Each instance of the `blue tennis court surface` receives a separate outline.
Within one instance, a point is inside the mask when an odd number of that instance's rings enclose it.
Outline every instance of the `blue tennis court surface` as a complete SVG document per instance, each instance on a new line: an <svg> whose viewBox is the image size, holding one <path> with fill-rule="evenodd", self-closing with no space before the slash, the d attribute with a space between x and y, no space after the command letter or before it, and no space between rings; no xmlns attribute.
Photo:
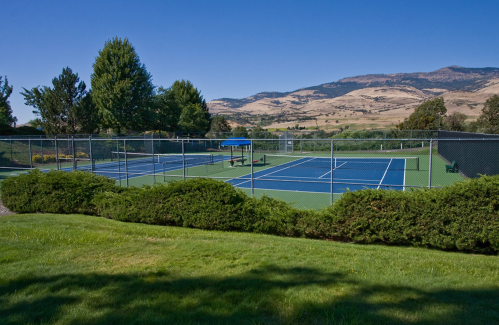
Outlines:
<svg viewBox="0 0 499 325"><path fill-rule="evenodd" d="M150 154L150 157L144 158L134 158L131 153L132 158L128 160L126 165L124 158L117 161L95 163L94 173L118 180L125 180L128 172L128 178L132 178L156 174L159 177L162 172L181 171L174 175L182 175L183 164L181 155L154 155ZM228 156L206 154L192 155L187 154L185 157L185 165L187 168L212 164L230 159ZM79 166L78 170L91 171L91 164ZM72 171L72 167L61 169L67 171Z"/></svg>
<svg viewBox="0 0 499 325"><path fill-rule="evenodd" d="M253 185L255 189L325 193L331 193L331 159L319 157L304 157L296 159L291 158L289 162L282 163L287 157L283 156L281 161L277 160L275 166L254 173ZM333 165L333 193L338 194L344 192L348 189L352 191L368 188L387 188L403 190L405 183L405 174L406 162L405 158L336 158ZM233 185L242 188L251 188L251 174L228 181Z"/></svg>
<svg viewBox="0 0 499 325"><path fill-rule="evenodd" d="M339 194L348 190L353 191L367 188L376 189L380 188L389 189L403 190L405 185L405 172L408 168L406 158L335 158L332 167L330 158L322 157L265 156L263 163L264 168L253 173L253 185L254 189L322 193L331 193L331 166L333 174L333 193ZM178 176L182 176L183 163L180 155L160 155L150 158L129 159L127 168L124 160L98 163L95 164L94 173L118 180L124 180L128 171L128 178L140 177L155 174L159 177L162 172L172 172ZM215 155L186 155L185 167L193 167L207 165L220 165L223 160L225 168L213 171L212 177L218 176L223 177L223 173L231 169L237 170L242 167L229 167L229 156ZM235 186L242 188L251 188L251 173L226 181ZM79 170L91 170L91 165L78 166ZM66 168L62 170L69 171L73 168ZM261 161L257 165L262 166Z"/></svg>

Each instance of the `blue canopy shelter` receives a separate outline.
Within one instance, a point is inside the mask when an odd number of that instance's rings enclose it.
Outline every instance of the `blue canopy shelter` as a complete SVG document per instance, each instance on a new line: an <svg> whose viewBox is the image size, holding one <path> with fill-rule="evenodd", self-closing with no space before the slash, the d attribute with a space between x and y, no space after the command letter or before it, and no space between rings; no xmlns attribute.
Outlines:
<svg viewBox="0 0 499 325"><path fill-rule="evenodd" d="M221 143L221 146L230 146L231 148L231 157L230 161L232 166L234 162L233 155L233 147L241 147L241 159L240 157L241 164L244 164L244 151L243 147L246 146L251 145L251 141L246 139L245 137L233 137Z"/></svg>

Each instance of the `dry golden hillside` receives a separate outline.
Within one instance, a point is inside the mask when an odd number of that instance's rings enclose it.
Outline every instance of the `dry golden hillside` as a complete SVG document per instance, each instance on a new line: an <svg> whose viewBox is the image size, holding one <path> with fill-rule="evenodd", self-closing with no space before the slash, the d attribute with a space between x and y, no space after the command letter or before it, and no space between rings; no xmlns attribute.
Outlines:
<svg viewBox="0 0 499 325"><path fill-rule="evenodd" d="M398 123L411 114L415 108L425 100L440 96L444 98L449 113L456 111L466 114L472 120L478 117L485 101L494 94L499 94L499 68L472 69L449 67L434 72L426 73L383 75L369 75L343 79L337 82L286 93L262 93L243 99L218 99L208 103L211 113L247 117L238 123L248 126L261 122L261 118L269 115L277 118L266 128L282 128L293 127L297 124L302 127L318 126L324 129L338 128L346 124L356 128L389 128Z"/></svg>

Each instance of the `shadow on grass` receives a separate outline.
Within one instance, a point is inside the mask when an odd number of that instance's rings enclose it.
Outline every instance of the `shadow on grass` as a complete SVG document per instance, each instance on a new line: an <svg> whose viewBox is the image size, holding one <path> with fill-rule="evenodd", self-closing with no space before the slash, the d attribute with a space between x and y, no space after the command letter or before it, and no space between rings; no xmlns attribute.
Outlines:
<svg viewBox="0 0 499 325"><path fill-rule="evenodd" d="M490 324L499 322L499 290L447 290L432 292L401 286L374 286L365 284L340 273L326 273L310 268L294 268L288 269L272 266L229 277L206 276L202 277L180 277L167 272L123 274L73 274L20 279L0 285L0 324L48 323L75 324L276 324L470 324ZM329 296L322 291L320 299L314 299L314 295L326 286L330 293L340 293Z"/></svg>

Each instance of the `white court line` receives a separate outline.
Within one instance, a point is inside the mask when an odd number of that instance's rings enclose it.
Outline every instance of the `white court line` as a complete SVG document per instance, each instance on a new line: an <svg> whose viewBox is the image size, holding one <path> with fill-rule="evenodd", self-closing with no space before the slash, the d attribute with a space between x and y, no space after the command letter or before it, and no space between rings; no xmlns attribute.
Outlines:
<svg viewBox="0 0 499 325"><path fill-rule="evenodd" d="M334 170L342 166L348 162L344 162L344 163L332 169ZM318 178L321 178L325 176L330 173L332 172L330 171L328 171L328 172Z"/></svg>
<svg viewBox="0 0 499 325"><path fill-rule="evenodd" d="M352 179L336 178L335 176L335 180L345 180L350 181L348 180L357 181L375 182L380 182L376 179L377 180L360 179L356 178L357 179ZM275 176L275 175L271 177L278 178L288 178L292 179L296 178L311 179L319 179L317 178L311 177L307 177L289 176Z"/></svg>
<svg viewBox="0 0 499 325"><path fill-rule="evenodd" d="M393 160L393 158L392 158L389 163L386 170L385 171L385 172L379 184L377 189L379 189L386 175L391 164Z"/></svg>
<svg viewBox="0 0 499 325"><path fill-rule="evenodd" d="M259 178L264 177L277 172L293 167L310 161L314 159L316 157L311 157L311 159L286 167L272 172L258 177L254 178L254 180ZM250 180L243 182L236 185L238 186L245 183L252 181ZM237 180L237 178L233 178L232 180ZM239 176L238 178L240 178Z"/></svg>

